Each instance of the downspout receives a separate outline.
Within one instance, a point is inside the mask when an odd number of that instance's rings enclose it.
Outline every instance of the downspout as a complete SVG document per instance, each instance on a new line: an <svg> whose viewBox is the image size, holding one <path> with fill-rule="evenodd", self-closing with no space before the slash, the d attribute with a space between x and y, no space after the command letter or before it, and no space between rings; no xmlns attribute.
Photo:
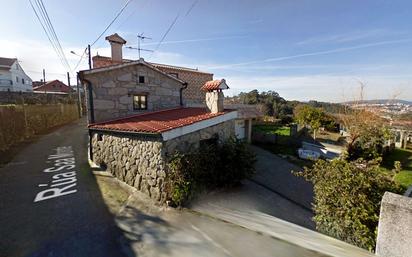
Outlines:
<svg viewBox="0 0 412 257"><path fill-rule="evenodd" d="M82 82L86 82L87 86L88 96L89 99L88 100L90 116L89 124L95 122L94 111L93 96L92 83L88 80L85 79L82 72L80 72L79 75L79 77ZM89 157L92 162L93 160L93 152L92 137L93 135L91 130L89 128Z"/></svg>
<svg viewBox="0 0 412 257"><path fill-rule="evenodd" d="M184 83L182 88L180 88L180 106L183 107L183 90L187 88L188 87L188 83L186 82Z"/></svg>

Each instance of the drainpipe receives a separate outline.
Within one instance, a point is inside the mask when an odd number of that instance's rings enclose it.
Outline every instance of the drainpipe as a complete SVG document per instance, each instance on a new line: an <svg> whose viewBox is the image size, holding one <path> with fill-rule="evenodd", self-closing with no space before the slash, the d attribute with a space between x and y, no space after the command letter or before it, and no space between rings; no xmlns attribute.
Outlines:
<svg viewBox="0 0 412 257"><path fill-rule="evenodd" d="M183 107L183 90L187 88L188 87L188 83L186 82L184 83L182 88L180 88L180 106Z"/></svg>
<svg viewBox="0 0 412 257"><path fill-rule="evenodd" d="M89 123L94 123L95 121L94 111L93 96L93 92L92 83L88 80L83 77L83 73L80 72L79 75L79 77L82 82L86 82L87 86L88 96L88 102L90 114L90 118Z"/></svg>

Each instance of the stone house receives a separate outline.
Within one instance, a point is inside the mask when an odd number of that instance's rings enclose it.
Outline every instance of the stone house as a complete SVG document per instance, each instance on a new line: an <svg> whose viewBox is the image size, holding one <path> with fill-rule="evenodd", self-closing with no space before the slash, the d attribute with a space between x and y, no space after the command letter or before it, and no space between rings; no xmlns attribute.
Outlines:
<svg viewBox="0 0 412 257"><path fill-rule="evenodd" d="M223 141L235 135L235 121L238 117L237 110L225 109L223 105L223 90L228 88L224 79L206 82L200 89L205 96L205 105L201 107L187 107L184 103L184 98L182 92L187 88L187 82L167 73L141 59L136 61L86 70L79 73L80 80L86 85L86 94L89 125L89 157L95 163L105 168L119 179L145 193L155 200L163 202L167 198L164 183L167 171L166 164L169 158L175 151L184 152L189 152L213 140Z"/></svg>
<svg viewBox="0 0 412 257"><path fill-rule="evenodd" d="M186 105L195 106L203 105L205 100L205 92L200 89L207 81L213 80L213 74L196 69L171 65L148 62L147 63L158 69L187 83L187 88L183 92L183 98ZM125 63L133 62L133 60L123 59L122 46L127 42L116 33L105 38L111 44L111 57L97 55L92 58L93 62L93 68L100 68Z"/></svg>
<svg viewBox="0 0 412 257"><path fill-rule="evenodd" d="M205 84L213 81L213 74L196 69L156 63L144 62L145 64L155 68L177 79L182 83L186 83L183 87L179 96L181 105L188 107L200 107L205 106L206 92L201 89ZM122 47L127 42L116 33L105 38L111 44L111 57L107 57L98 55L93 57L93 70L116 65L134 63L135 61L123 58ZM252 120L263 115L255 106L238 105L234 106L233 105L228 108L238 110L238 116L235 122L235 133L237 137L251 142ZM110 113L117 113L116 117L122 117L126 115L137 113L130 107L126 110L124 104L128 101L125 95L117 106L111 102L97 100L99 108L95 110L97 116L102 116L103 120L112 114ZM152 108L148 108L148 111L162 109L162 106L155 106ZM134 72L135 80L139 79L136 74ZM125 89L120 89L121 90L125 93ZM122 109L117 109L119 105Z"/></svg>

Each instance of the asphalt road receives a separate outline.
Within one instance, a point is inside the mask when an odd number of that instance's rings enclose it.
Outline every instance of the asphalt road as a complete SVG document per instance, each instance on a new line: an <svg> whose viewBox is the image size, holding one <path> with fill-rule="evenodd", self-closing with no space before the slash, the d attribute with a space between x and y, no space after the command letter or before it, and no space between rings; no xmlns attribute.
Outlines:
<svg viewBox="0 0 412 257"><path fill-rule="evenodd" d="M87 133L85 121L80 120L42 137L22 150L9 164L0 169L0 257L27 256L56 256L61 257L68 256L72 257L85 256L90 257L121 256L128 251L128 245L121 232L114 222L114 218L105 205L94 177L90 172L87 163Z"/></svg>

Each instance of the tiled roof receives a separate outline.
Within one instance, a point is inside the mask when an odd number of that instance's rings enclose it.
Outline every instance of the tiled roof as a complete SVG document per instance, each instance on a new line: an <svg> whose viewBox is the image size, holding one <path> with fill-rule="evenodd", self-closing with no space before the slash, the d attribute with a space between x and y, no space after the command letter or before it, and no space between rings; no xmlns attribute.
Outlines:
<svg viewBox="0 0 412 257"><path fill-rule="evenodd" d="M143 133L160 133L177 128L187 126L191 124L219 116L231 111L229 110L218 113L211 113L205 108L178 108L174 109L171 109L141 114L106 122L97 123L89 125L89 128L114 131L134 132Z"/></svg>
<svg viewBox="0 0 412 257"><path fill-rule="evenodd" d="M67 93L72 91L74 90L62 82L58 80L51 80L53 81L48 81L47 83L37 86L33 87L33 90L36 91L48 91L63 92Z"/></svg>
<svg viewBox="0 0 412 257"><path fill-rule="evenodd" d="M224 79L220 79L222 80L216 80L208 81L203 85L201 89L204 91L209 91L221 89L227 89L228 87Z"/></svg>
<svg viewBox="0 0 412 257"><path fill-rule="evenodd" d="M13 64L17 59L13 58L8 58L0 57L0 66L4 66L11 67Z"/></svg>
<svg viewBox="0 0 412 257"><path fill-rule="evenodd" d="M166 64L154 63L150 62L150 64L158 68L172 69L173 70L185 71L199 73L208 74L212 74L212 73L201 71L200 71L197 69L178 66L170 65Z"/></svg>

